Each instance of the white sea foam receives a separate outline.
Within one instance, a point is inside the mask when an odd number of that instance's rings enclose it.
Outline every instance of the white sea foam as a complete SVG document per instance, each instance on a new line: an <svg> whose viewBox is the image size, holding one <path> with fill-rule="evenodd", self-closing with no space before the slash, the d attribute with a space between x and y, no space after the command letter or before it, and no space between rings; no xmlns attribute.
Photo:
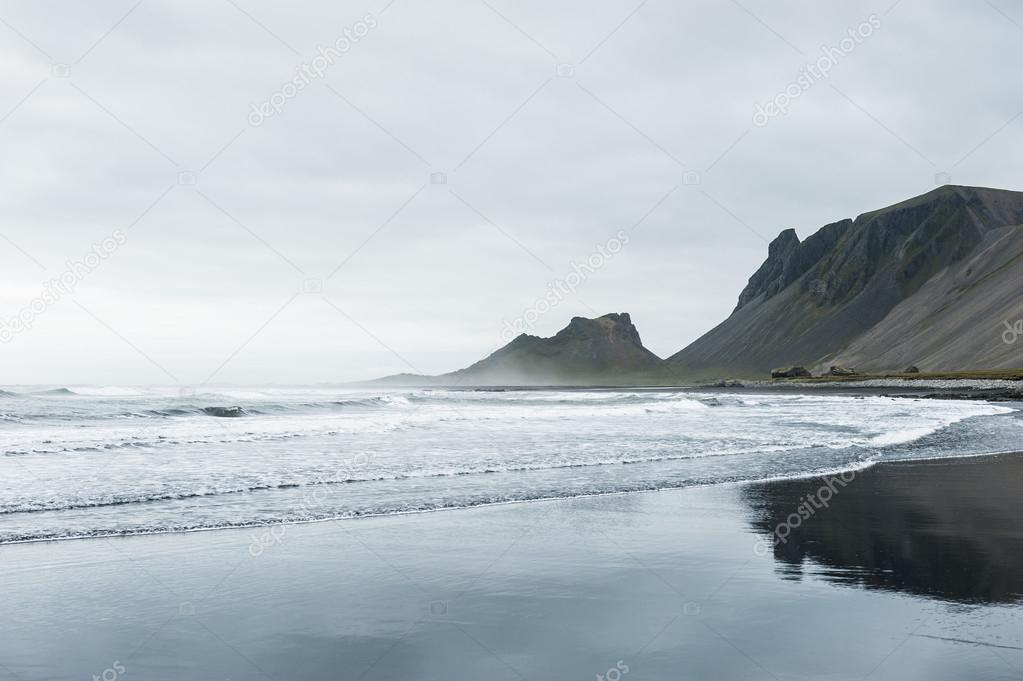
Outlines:
<svg viewBox="0 0 1023 681"><path fill-rule="evenodd" d="M790 476L862 466L889 456L955 455L1007 448L1019 433L1011 408L981 402L922 400L816 394L726 393L676 390L498 391L445 390L341 391L326 389L225 389L188 396L170 389L75 388L75 394L59 396L20 393L4 397L4 422L0 440L0 511L5 517L0 542L20 538L156 531L433 509L511 501L668 488ZM1001 415L1008 417L1004 438L986 430L981 442L971 440L967 420Z"/></svg>

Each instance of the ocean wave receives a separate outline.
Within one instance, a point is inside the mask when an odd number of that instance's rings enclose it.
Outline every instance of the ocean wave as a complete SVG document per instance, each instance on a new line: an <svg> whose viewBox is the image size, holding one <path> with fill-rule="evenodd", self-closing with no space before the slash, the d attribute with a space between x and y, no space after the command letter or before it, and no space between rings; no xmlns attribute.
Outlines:
<svg viewBox="0 0 1023 681"><path fill-rule="evenodd" d="M542 406L482 404L464 407L410 406L405 400L416 395L370 396L315 404L334 405L334 409L322 412L305 411L290 417L259 406L180 404L158 408L115 412L115 417L93 421L79 417L77 411L64 409L66 426L33 425L28 422L47 416L46 412L30 413L2 412L0 420L32 427L0 433L0 451L7 456L103 451L129 448L165 450L169 447L258 443L303 439L313 442L351 436L367 436L413 430L439 433L471 423L502 431L528 421L536 426L573 421L588 429L595 426L617 430L638 418L653 418L642 427L676 428L695 437L720 431L743 433L747 427L756 427L765 444L795 438L807 444L832 448L850 445L883 446L912 442L952 423L973 416L1013 412L1013 408L974 401L924 403L881 396L867 399L862 408L876 410L877 417L865 417L850 411L840 397L809 402L801 408L788 396L780 401L766 395L751 402L743 395L670 392L652 395L612 394L613 405L589 398L566 406L548 402ZM152 422L131 426L133 420ZM98 427L113 420L119 424ZM197 416L211 425L193 419ZM730 430L725 424L735 422Z"/></svg>
<svg viewBox="0 0 1023 681"><path fill-rule="evenodd" d="M983 402L916 401L874 396L788 395L682 391L548 391L489 392L411 390L396 392L303 392L173 395L168 392L128 398L97 396L39 399L29 396L4 401L4 416L49 415L47 421L3 422L0 447L9 456L34 456L20 461L1 458L0 539L68 533L129 533L196 528L263 525L304 513L306 495L321 495L330 502L315 509L332 518L636 491L807 475L892 458L974 454L985 448L1005 449L1017 440L1023 412ZM374 457L364 465L337 464L356 453Z"/></svg>
<svg viewBox="0 0 1023 681"><path fill-rule="evenodd" d="M350 474L337 477L323 476L298 480L264 482L246 486L230 486L219 488L204 486L197 490L167 491L136 495L112 495L95 499L73 499L42 501L35 500L0 506L0 515L72 510L180 500L193 498L222 496L273 490L348 484L516 473L531 473L613 466L665 463L720 457L729 457L799 451L807 449L789 446L777 446L727 450L704 451L682 454L665 454L607 459L578 459L555 464L500 465L491 463L468 467L451 466L439 469L425 469L398 473L386 471L360 476ZM849 446L850 456L864 458L860 447ZM338 470L350 470L352 465L341 465Z"/></svg>
<svg viewBox="0 0 1023 681"><path fill-rule="evenodd" d="M309 437L313 434L303 432L257 433L240 433L233 437L216 434L205 437L174 437L159 435L154 438L145 438L132 436L113 442L107 441L88 444L58 443L43 440L42 445L53 444L53 447L37 447L4 450L1 455L8 456L48 455L66 453L79 453L100 452L125 449L157 449L169 447L221 445L274 442ZM318 433L315 435L332 436L340 435L340 431L332 430Z"/></svg>
<svg viewBox="0 0 1023 681"><path fill-rule="evenodd" d="M25 422L41 421L72 422L178 419L209 416L224 418L251 416L279 417L291 415L344 413L356 411L409 412L444 406L456 411L460 409L527 409L531 407L556 408L568 410L605 409L621 414L621 407L649 405L650 412L667 411L666 403L680 409L727 405L742 406L742 401L736 397L724 395L642 392L574 392L558 396L538 394L532 391L510 392L483 392L448 390L422 390L399 393L330 396L324 394L321 399L280 400L280 396L255 392L210 392L184 399L120 388L85 388L78 392L65 387L26 393L6 393L13 397L30 398L59 396L78 399L60 403L29 402L24 410L8 409L5 420ZM216 404L216 399L224 399L225 403Z"/></svg>
<svg viewBox="0 0 1023 681"><path fill-rule="evenodd" d="M73 501L28 501L17 504L0 506L0 515L7 515L56 511L63 511L142 504L166 501L173 501L197 498L219 496L277 489L284 489L298 487L297 483L280 483L278 484L261 484L244 487L226 488L214 490L203 490L167 492L144 495L116 495L100 499Z"/></svg>
<svg viewBox="0 0 1023 681"><path fill-rule="evenodd" d="M315 513L296 513L265 516L257 519L197 523L167 523L127 528L96 528L85 530L44 530L36 532L0 532L0 545L32 542L175 533L266 527L277 525L296 525L338 520L405 515L534 502L557 501L670 490L716 485L743 484L791 479L800 479L862 471L876 464L873 460L851 462L845 466L816 468L794 474L753 476L732 475L709 481L701 480L670 481L654 483L640 483L612 488L596 486L564 492L545 490L528 491L519 493L482 495L455 499L434 500Z"/></svg>

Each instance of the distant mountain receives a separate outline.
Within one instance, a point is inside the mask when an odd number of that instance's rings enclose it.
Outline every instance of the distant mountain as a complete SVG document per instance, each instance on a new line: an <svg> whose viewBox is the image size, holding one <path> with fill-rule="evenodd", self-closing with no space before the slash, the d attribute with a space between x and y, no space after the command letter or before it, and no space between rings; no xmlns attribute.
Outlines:
<svg viewBox="0 0 1023 681"><path fill-rule="evenodd" d="M523 334L486 358L462 370L438 376L403 374L373 381L385 385L604 385L659 384L723 377L764 377L774 367L801 364L817 372L835 364L865 372L898 371L912 364L924 372L1023 368L1023 192L947 185L908 201L824 226L801 242L793 229L784 230L768 247L768 256L740 294L735 309L725 321L665 361L645 348L628 314L609 314L595 319L573 318L568 326L549 339Z"/></svg>
<svg viewBox="0 0 1023 681"><path fill-rule="evenodd" d="M793 229L784 230L769 246L767 258L740 294L736 308L726 320L666 361L673 373L693 378L739 374L758 375L782 365L801 364L818 369L834 363L864 370L900 370L910 363L925 371L1023 367L1023 337L1018 344L1006 342L1002 333L1023 316L1023 193L993 189L946 186L902 203L824 226L801 243Z"/></svg>
<svg viewBox="0 0 1023 681"><path fill-rule="evenodd" d="M614 385L657 381L663 368L663 361L643 346L639 334L628 313L612 313L593 319L576 317L562 330L548 339L523 333L487 357L463 369L438 376L425 376L405 374L387 377L374 382L395 385L493 386L498 385Z"/></svg>

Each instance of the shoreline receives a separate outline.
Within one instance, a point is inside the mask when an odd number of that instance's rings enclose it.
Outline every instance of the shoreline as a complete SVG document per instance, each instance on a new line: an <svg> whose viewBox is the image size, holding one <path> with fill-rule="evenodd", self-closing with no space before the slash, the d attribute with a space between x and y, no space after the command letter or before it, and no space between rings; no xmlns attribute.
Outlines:
<svg viewBox="0 0 1023 681"><path fill-rule="evenodd" d="M37 538L0 543L0 549L5 546L70 542L170 535L183 535L224 531L237 531L276 527L296 527L327 523L404 517L531 504L540 504L609 497L678 492L689 490L748 485L819 477L823 475L837 475L844 472L865 470L883 462L870 461L860 466L817 471L790 476L777 476L759 479L706 483L650 489L614 491L566 496L554 496L529 499L517 499L461 506L442 507L383 513L367 513L358 515L325 517L301 520L192 528L60 537ZM966 456L988 456L986 453Z"/></svg>
<svg viewBox="0 0 1023 681"><path fill-rule="evenodd" d="M853 678L950 680L1015 678L1007 665L1023 666L1023 527L1017 521L1023 506L1012 482L1023 475L1023 453L880 463L864 470L766 552L757 549L823 483L821 477L683 488L668 494L626 493L481 507L457 514L423 513L297 525L252 554L250 530L132 536L134 541L59 541L0 547L4 553L8 616L0 621L0 659L11 678L74 681L119 663L130 677L195 681L212 678L269 678L316 681L338 675L372 681L413 678L455 681L590 678L622 663L638 678Z"/></svg>
<svg viewBox="0 0 1023 681"><path fill-rule="evenodd" d="M871 460L859 462L855 465L788 475L782 475L746 480L735 480L645 489L509 500L461 506L442 507L383 513L376 513L295 520L219 526L59 537L46 537L4 542L0 542L0 550L9 546L40 545L54 545L70 542L105 541L113 539L123 539L255 530L278 527L282 528L419 516L535 504L539 505L590 499L675 493L705 489L730 489L818 479L852 472L857 475L865 471L892 466L908 466L979 459L1007 457L1023 457L1023 450L1007 450L995 452L972 453L950 456L896 459L884 461Z"/></svg>
<svg viewBox="0 0 1023 681"><path fill-rule="evenodd" d="M969 377L938 378L933 375L887 375L882 377L862 375L851 377L820 377L785 379L729 379L706 383L624 384L564 385L398 385L376 386L365 384L351 384L352 389L391 391L437 390L459 392L538 392L551 391L574 392L658 392L671 391L694 392L745 391L753 393L777 393L807 391L832 394L869 395L914 399L973 400L995 402L1023 402L1023 380Z"/></svg>

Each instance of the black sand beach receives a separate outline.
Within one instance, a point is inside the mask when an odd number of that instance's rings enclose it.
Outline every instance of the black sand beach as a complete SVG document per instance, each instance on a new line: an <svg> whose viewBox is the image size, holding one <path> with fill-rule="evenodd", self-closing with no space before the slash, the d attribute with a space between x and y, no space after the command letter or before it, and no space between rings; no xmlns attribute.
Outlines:
<svg viewBox="0 0 1023 681"><path fill-rule="evenodd" d="M1023 502L1014 490L1023 473L1023 456L1008 456L881 465L858 473L809 516L783 532L787 541L770 546L771 534L828 481L809 479L485 507L476 509L282 527L2 546L5 615L0 626L0 679L253 679L300 680L347 679L821 679L1017 679L1023 676Z"/></svg>

